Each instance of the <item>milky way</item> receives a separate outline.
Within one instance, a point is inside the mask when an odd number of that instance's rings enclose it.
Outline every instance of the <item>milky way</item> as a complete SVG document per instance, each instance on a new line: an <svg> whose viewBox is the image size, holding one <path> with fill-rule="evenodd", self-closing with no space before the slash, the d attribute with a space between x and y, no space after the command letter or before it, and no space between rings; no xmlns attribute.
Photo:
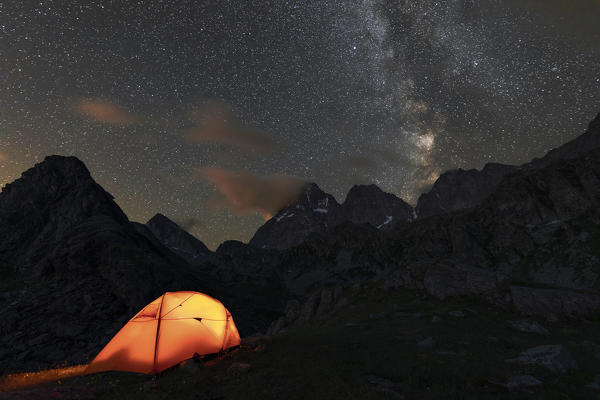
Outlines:
<svg viewBox="0 0 600 400"><path fill-rule="evenodd" d="M445 170L453 168L481 168L486 162L522 163L579 134L600 109L600 5L599 1L498 1L284 1L37 1L0 2L0 108L0 184L8 183L48 154L75 155L85 162L95 179L106 188L132 220L144 221L159 211L184 225L212 248L227 239L246 240L301 181L314 181L341 201L353 183L373 183L412 202Z"/></svg>

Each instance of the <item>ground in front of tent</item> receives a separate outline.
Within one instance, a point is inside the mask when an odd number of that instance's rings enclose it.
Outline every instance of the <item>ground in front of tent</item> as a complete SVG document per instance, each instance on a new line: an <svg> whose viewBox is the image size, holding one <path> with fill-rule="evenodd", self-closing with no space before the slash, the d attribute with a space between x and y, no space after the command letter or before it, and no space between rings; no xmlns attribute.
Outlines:
<svg viewBox="0 0 600 400"><path fill-rule="evenodd" d="M479 299L463 298L440 301L414 291L400 290L386 292L375 286L346 292L350 304L322 320L291 329L279 335L244 340L241 347L220 359L166 371L155 378L143 375L110 372L70 378L7 395L16 398L40 398L56 392L62 398L117 399L308 399L531 399L600 399L600 392L591 386L600 370L600 321L562 322L536 321L549 330L550 335L522 332L510 326L509 321L524 318L509 312L488 306ZM543 367L504 362L529 348L548 344L561 344L567 347L578 364L578 368L562 373L554 373ZM509 389L505 385L511 377L533 376L540 384Z"/></svg>

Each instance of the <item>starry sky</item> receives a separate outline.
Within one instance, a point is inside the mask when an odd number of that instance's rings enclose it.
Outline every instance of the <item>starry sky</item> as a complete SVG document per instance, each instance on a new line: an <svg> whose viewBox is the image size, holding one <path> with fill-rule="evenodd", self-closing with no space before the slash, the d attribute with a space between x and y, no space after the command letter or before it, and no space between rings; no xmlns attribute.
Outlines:
<svg viewBox="0 0 600 400"><path fill-rule="evenodd" d="M226 239L246 240L306 181L315 182L341 202L352 184L373 183L413 204L444 170L455 168L481 168L486 162L522 163L582 133L600 109L600 0L394 0L319 1L263 0L42 1L0 1L0 184L5 185L49 154L75 155L85 162L95 179L111 194L132 220L144 222L159 211L179 223L213 249Z"/></svg>

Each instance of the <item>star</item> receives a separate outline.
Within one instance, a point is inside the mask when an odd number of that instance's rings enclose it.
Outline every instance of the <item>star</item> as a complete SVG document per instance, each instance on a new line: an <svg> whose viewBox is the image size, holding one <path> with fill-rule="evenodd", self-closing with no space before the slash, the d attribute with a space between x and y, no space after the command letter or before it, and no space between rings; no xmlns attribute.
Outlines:
<svg viewBox="0 0 600 400"><path fill-rule="evenodd" d="M247 207L234 207L220 196L220 188L197 171L221 171L232 176L249 176L256 182L273 179L313 181L341 201L353 183L374 183L414 204L420 193L427 190L442 171L454 168L480 168L487 162L520 164L581 133L600 107L600 27L595 19L600 9L598 2L570 2L467 0L401 2L386 0L303 2L284 0L271 3L232 1L153 0L142 2L73 1L10 1L2 6L2 112L0 116L0 185L16 179L21 172L50 154L75 155L85 162L95 179L111 194L132 220L144 222L159 211L177 221L196 220L191 232L213 249L228 238L246 241L264 221L259 212Z"/></svg>

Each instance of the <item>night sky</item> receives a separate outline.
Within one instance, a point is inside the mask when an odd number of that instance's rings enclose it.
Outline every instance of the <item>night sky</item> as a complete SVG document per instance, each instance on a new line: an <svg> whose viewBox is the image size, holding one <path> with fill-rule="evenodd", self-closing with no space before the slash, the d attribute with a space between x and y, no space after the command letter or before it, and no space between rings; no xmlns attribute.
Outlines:
<svg viewBox="0 0 600 400"><path fill-rule="evenodd" d="M13 0L0 3L0 184L6 184L49 154L75 155L85 162L95 179L111 194L132 220L144 222L159 211L184 226L213 249L226 238L247 241L255 231L303 181L312 181L341 201L353 183L374 183L414 204L420 193L433 183L442 171L454 168L481 168L486 162L523 163L580 134L600 109L600 0L333 1L239 1L217 0L193 1L43 1Z"/></svg>

